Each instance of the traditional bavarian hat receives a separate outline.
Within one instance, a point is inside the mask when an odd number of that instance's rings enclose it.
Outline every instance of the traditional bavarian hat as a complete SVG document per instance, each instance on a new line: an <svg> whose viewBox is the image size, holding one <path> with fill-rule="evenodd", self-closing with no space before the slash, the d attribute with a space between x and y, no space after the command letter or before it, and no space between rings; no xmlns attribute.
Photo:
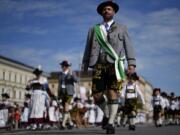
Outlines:
<svg viewBox="0 0 180 135"><path fill-rule="evenodd" d="M63 61L59 64L62 66L66 66L67 67L71 66L71 63L70 63L66 60Z"/></svg>
<svg viewBox="0 0 180 135"><path fill-rule="evenodd" d="M111 0L107 1L106 1L99 4L97 8L97 12L101 15L102 15L103 8L107 6L111 6L114 10L116 14L117 13L119 9L119 8L118 4L117 4Z"/></svg>
<svg viewBox="0 0 180 135"><path fill-rule="evenodd" d="M40 64L37 69L36 67L35 70L34 69L33 74L37 75L42 74L42 68Z"/></svg>

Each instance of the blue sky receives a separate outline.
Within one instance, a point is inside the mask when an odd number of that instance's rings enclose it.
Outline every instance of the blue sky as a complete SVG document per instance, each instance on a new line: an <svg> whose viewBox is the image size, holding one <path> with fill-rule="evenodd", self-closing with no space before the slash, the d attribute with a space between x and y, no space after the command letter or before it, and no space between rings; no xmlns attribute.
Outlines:
<svg viewBox="0 0 180 135"><path fill-rule="evenodd" d="M5 56L25 63L35 67L40 64L41 64L44 70L48 72L59 70L59 62L65 59L69 60L73 65L73 69L77 70L81 61L84 50L88 28L93 26L93 25L102 21L102 17L97 14L96 9L97 5L103 0L24 0L0 0L0 54ZM115 20L123 24L127 25L135 49L137 61L137 72L147 80L155 87L159 87L163 90L169 92L173 91L178 95L180 95L180 75L179 71L180 67L180 0L115 0L120 6L120 11L115 15Z"/></svg>

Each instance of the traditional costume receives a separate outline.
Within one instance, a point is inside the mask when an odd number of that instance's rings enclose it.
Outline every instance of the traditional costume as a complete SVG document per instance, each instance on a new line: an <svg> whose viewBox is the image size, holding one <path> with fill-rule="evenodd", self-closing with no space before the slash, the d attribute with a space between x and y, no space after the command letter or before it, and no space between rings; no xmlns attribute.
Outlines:
<svg viewBox="0 0 180 135"><path fill-rule="evenodd" d="M162 119L162 115L164 104L163 103L163 99L161 95L160 94L160 90L161 92L160 88L155 88L153 92L152 102L153 110L153 116L156 128L157 127L163 126L162 125L162 121L163 123Z"/></svg>
<svg viewBox="0 0 180 135"><path fill-rule="evenodd" d="M60 63L60 64L62 68L63 71L60 74L59 78L59 82L58 95L60 100L61 98L64 106L63 120L61 129L65 129L67 121L69 120L70 122L69 128L71 129L73 126L72 119L71 121L71 116L69 112L69 106L72 100L73 96L75 92L74 89L74 85L77 81L77 79L75 75L76 74L72 74L69 67L72 65L67 61L65 60Z"/></svg>
<svg viewBox="0 0 180 135"><path fill-rule="evenodd" d="M138 100L139 98L141 102L144 106L145 103L144 98L141 91L139 86L138 85L135 81L139 79L139 78L136 73L135 73L128 75L128 81L127 85L124 86L122 90L121 96L124 100L124 112L126 116L127 114L129 121L129 130L135 130L135 123L137 112L137 106Z"/></svg>
<svg viewBox="0 0 180 135"><path fill-rule="evenodd" d="M134 53L133 47L132 47L129 35L125 26L119 24L112 19L106 20L102 23L98 24L93 27L89 29L82 65L82 69L86 72L88 68L92 68L93 72L92 87L92 93L94 97L96 104L98 101L98 105L101 106L105 116L109 116L110 118L104 117L103 121L102 128L105 129L107 134L114 134L115 132L114 121L117 113L118 107L118 101L117 97L118 93L121 90L122 82L125 78L124 59L126 55L128 66L136 66L135 58ZM109 6L113 8L114 13L117 13L119 6L115 2L109 1L105 1L98 5L97 12L103 17L103 11L105 7ZM115 93L112 95L108 94L108 103L103 103L107 101L103 99L103 94L106 93L106 90L108 91L107 93ZM108 104L109 109L106 111L107 107L108 106L104 104ZM109 115L104 113L109 112ZM112 17L113 19L113 14Z"/></svg>
<svg viewBox="0 0 180 135"><path fill-rule="evenodd" d="M0 128L7 128L8 127L10 123L9 122L9 113L10 105L11 107L9 100L8 102L9 96L7 93L3 93L2 96L2 102L0 104Z"/></svg>
<svg viewBox="0 0 180 135"><path fill-rule="evenodd" d="M45 86L47 86L47 82L46 84L45 81L41 81L44 79L41 79L40 75L42 74L42 70L40 68L36 68L33 72L36 76L37 77L33 79L28 82L27 89L28 90L30 91L31 97L29 105L30 112L29 117L29 122L31 125L33 130L38 128L41 129L42 127L43 121L44 123L45 117L46 107L49 107L49 97L48 92Z"/></svg>

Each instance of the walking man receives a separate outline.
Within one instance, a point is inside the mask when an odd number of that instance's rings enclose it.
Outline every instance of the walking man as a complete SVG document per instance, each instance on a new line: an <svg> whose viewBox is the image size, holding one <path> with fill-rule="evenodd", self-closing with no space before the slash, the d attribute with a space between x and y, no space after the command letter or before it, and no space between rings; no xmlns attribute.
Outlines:
<svg viewBox="0 0 180 135"><path fill-rule="evenodd" d="M122 83L125 78L124 59L126 58L128 65L128 72L131 73L135 72L136 63L135 59L134 52L129 35L125 26L117 23L113 18L116 13L118 12L119 8L118 4L114 2L110 1L106 1L97 6L97 10L98 14L102 16L103 22L98 24L93 27L89 29L82 65L82 70L86 72L89 68L93 68L93 84L92 89L94 98L96 103L101 107L104 112L106 117L103 120L103 128L105 128L107 134L115 134L114 121L115 117L117 113L118 107L118 91L122 88ZM105 110L106 106L106 101L104 98L104 92L107 95L109 111ZM110 112L107 115L106 112Z"/></svg>

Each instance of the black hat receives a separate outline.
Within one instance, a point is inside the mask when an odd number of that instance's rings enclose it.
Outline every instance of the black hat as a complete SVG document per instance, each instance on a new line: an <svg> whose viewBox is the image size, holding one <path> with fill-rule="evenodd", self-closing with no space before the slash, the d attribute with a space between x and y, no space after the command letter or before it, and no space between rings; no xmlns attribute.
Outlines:
<svg viewBox="0 0 180 135"><path fill-rule="evenodd" d="M174 92L171 92L170 94L171 96L175 96Z"/></svg>
<svg viewBox="0 0 180 135"><path fill-rule="evenodd" d="M63 61L59 64L62 66L66 66L67 67L71 66L71 63L70 63L66 60Z"/></svg>
<svg viewBox="0 0 180 135"><path fill-rule="evenodd" d="M39 70L37 67L33 72L33 74L37 75L38 73L38 75L41 74L42 74L42 70Z"/></svg>
<svg viewBox="0 0 180 135"><path fill-rule="evenodd" d="M40 64L37 69L36 67L35 70L34 69L33 74L38 75L42 74L42 69Z"/></svg>
<svg viewBox="0 0 180 135"><path fill-rule="evenodd" d="M159 88L154 88L153 92L154 90L154 92L157 91L161 92L161 89Z"/></svg>
<svg viewBox="0 0 180 135"><path fill-rule="evenodd" d="M137 76L137 73L130 73L132 74L127 74L128 79L133 80L139 80L139 76Z"/></svg>
<svg viewBox="0 0 180 135"><path fill-rule="evenodd" d="M8 94L7 93L3 93L2 95L1 93L2 97L9 98L10 98Z"/></svg>
<svg viewBox="0 0 180 135"><path fill-rule="evenodd" d="M26 94L25 95L26 98L31 98L31 94L28 93Z"/></svg>
<svg viewBox="0 0 180 135"><path fill-rule="evenodd" d="M97 12L101 15L102 15L102 11L105 6L109 6L113 7L113 8L116 14L119 9L119 6L115 3L114 2L109 0L109 1L102 2L102 3L98 5L97 10Z"/></svg>

